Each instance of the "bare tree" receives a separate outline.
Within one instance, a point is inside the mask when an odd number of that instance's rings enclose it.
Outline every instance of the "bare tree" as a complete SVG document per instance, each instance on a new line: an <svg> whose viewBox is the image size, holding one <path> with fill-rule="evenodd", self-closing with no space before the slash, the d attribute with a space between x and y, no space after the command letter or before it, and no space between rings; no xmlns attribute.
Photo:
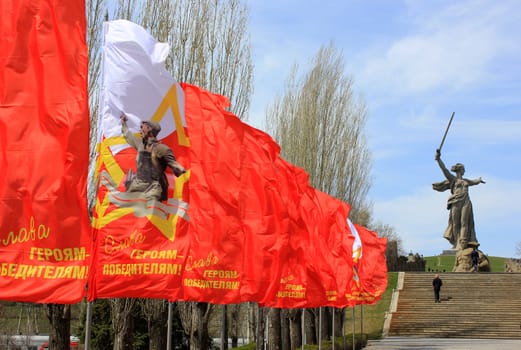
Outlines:
<svg viewBox="0 0 521 350"><path fill-rule="evenodd" d="M516 246L516 255L521 258L521 241L517 243Z"/></svg>
<svg viewBox="0 0 521 350"><path fill-rule="evenodd" d="M111 299L110 301L112 321L112 325L114 332L114 343L113 350L133 350L133 320L132 316L138 299L126 298L118 298L116 299Z"/></svg>
<svg viewBox="0 0 521 350"><path fill-rule="evenodd" d="M52 326L50 335L49 340L49 349L54 350L69 349L70 345L70 324L71 314L70 305L54 304L46 304L46 314L49 321Z"/></svg>
<svg viewBox="0 0 521 350"><path fill-rule="evenodd" d="M370 216L370 206L366 198L371 183L370 178L371 160L364 131L367 115L365 103L355 96L352 79L346 76L343 56L332 43L327 46L321 47L313 60L309 71L299 78L297 64L290 73L285 90L267 109L266 118L269 131L280 144L282 156L293 164L301 167L309 173L311 184L318 189L351 204L350 220L366 225ZM309 344L318 333L318 310L310 310L306 315L306 337ZM322 321L322 333L324 337L331 335L332 323ZM298 325L291 324L290 334L299 333ZM337 311L336 320L342 320L343 311ZM329 315L334 309L325 309L324 314ZM300 344L290 344L294 347ZM329 316L322 319L329 320ZM314 331L308 327L315 327ZM336 325L335 329L341 329Z"/></svg>
<svg viewBox="0 0 521 350"><path fill-rule="evenodd" d="M203 0L199 1L185 0L150 0L143 2L142 23L158 40L167 42L171 44L171 53L166 62L175 79L202 87L212 92L226 96L232 102L231 111L241 118L246 118L249 107L252 90L253 66L251 59L251 51L247 27L247 21L248 11L246 6L241 4L240 0L223 1L219 0Z"/></svg>
<svg viewBox="0 0 521 350"><path fill-rule="evenodd" d="M267 320L268 322L267 326L268 332L267 330L269 340L268 345L269 350L282 350L281 315L281 309L275 308L270 308L268 312Z"/></svg>
<svg viewBox="0 0 521 350"><path fill-rule="evenodd" d="M280 144L283 157L292 163L306 170L314 187L351 204L352 208L350 216L354 222L362 222L369 205L365 199L371 183L370 178L371 160L364 132L367 115L365 104L355 97L352 79L345 76L342 56L331 43L329 46L320 48L308 73L297 81L297 66L294 67L288 79L285 91L282 96L278 96L273 104L268 107L266 118L269 131Z"/></svg>
<svg viewBox="0 0 521 350"><path fill-rule="evenodd" d="M92 208L95 202L95 197L97 189L94 183L95 160L96 154L97 136L98 132L97 125L97 120L100 88L99 83L101 71L101 55L103 36L103 21L106 20L108 15L104 0L87 0L86 4L88 57L89 61L88 72L88 90L90 117L89 156L89 162L88 191L87 190L89 212L92 212Z"/></svg>
<svg viewBox="0 0 521 350"><path fill-rule="evenodd" d="M142 311L147 321L149 340L149 350L162 350L166 348L167 340L167 323L166 321L168 317L168 301L164 300L146 299L139 299L139 303Z"/></svg>
<svg viewBox="0 0 521 350"><path fill-rule="evenodd" d="M375 223L370 225L371 230L375 231L380 237L384 237L388 239L388 241L395 241L397 245L397 253L400 255L404 255L403 247L403 243L401 238L396 231L394 227L388 224L385 224L379 221Z"/></svg>
<svg viewBox="0 0 521 350"><path fill-rule="evenodd" d="M186 334L190 337L190 350L207 349L209 348L209 344L208 323L212 308L211 304L199 302L178 302L178 305L181 321Z"/></svg>

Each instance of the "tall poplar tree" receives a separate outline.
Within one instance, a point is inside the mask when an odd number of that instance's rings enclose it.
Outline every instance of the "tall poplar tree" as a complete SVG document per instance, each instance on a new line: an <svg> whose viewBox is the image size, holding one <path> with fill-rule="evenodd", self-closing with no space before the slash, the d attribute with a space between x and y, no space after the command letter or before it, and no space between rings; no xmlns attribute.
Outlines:
<svg viewBox="0 0 521 350"><path fill-rule="evenodd" d="M352 208L350 214L351 221L366 225L369 217L370 206L366 198L371 182L370 177L371 159L364 131L367 117L366 104L355 93L352 79L346 75L343 55L331 44L320 48L311 63L309 70L300 77L296 64L290 73L285 89L267 109L266 122L269 131L281 146L281 154L288 161L302 168L308 172L312 186L350 204ZM318 320L320 313L316 310L310 310L306 314L306 332L308 341L314 341L318 332L318 324L322 325L322 340L331 335L332 325L331 308L322 311L322 321ZM291 340L299 342L302 337L299 325L286 319L282 322L289 322ZM341 332L342 311L335 315L335 334ZM276 344L282 342L275 339L269 339ZM293 349L301 344L290 344ZM292 319L297 318L293 311ZM276 313L269 314L278 317Z"/></svg>

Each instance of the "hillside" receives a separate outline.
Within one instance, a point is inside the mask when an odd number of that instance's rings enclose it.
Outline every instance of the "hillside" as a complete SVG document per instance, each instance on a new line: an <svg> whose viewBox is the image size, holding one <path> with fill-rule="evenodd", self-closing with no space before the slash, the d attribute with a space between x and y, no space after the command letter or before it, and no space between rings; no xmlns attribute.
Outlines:
<svg viewBox="0 0 521 350"><path fill-rule="evenodd" d="M426 265L425 272L451 272L454 265L455 256L446 255L440 255L436 256L423 257L426 261ZM505 271L505 259L509 258L500 257L488 256L489 262L490 262L491 272L500 273Z"/></svg>

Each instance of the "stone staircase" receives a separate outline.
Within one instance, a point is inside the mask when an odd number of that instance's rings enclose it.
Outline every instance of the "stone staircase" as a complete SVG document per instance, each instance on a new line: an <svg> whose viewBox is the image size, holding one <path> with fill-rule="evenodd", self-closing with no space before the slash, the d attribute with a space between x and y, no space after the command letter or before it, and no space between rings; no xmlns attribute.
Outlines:
<svg viewBox="0 0 521 350"><path fill-rule="evenodd" d="M434 303L434 296L432 286L433 273L412 273L408 272L399 274L398 285L391 303L391 309L387 316L384 326L384 336L440 338L517 339L521 339L521 274L517 273L439 273L443 283L441 290L441 303Z"/></svg>

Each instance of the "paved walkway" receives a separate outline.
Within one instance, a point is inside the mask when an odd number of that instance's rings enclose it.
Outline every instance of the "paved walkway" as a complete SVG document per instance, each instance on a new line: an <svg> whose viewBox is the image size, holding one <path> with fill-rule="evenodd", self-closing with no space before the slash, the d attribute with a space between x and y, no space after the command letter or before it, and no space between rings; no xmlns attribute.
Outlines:
<svg viewBox="0 0 521 350"><path fill-rule="evenodd" d="M381 340L370 340L364 349L373 350L405 350L410 349L433 350L521 350L521 340L487 339L473 339L423 338L401 337L388 337Z"/></svg>

